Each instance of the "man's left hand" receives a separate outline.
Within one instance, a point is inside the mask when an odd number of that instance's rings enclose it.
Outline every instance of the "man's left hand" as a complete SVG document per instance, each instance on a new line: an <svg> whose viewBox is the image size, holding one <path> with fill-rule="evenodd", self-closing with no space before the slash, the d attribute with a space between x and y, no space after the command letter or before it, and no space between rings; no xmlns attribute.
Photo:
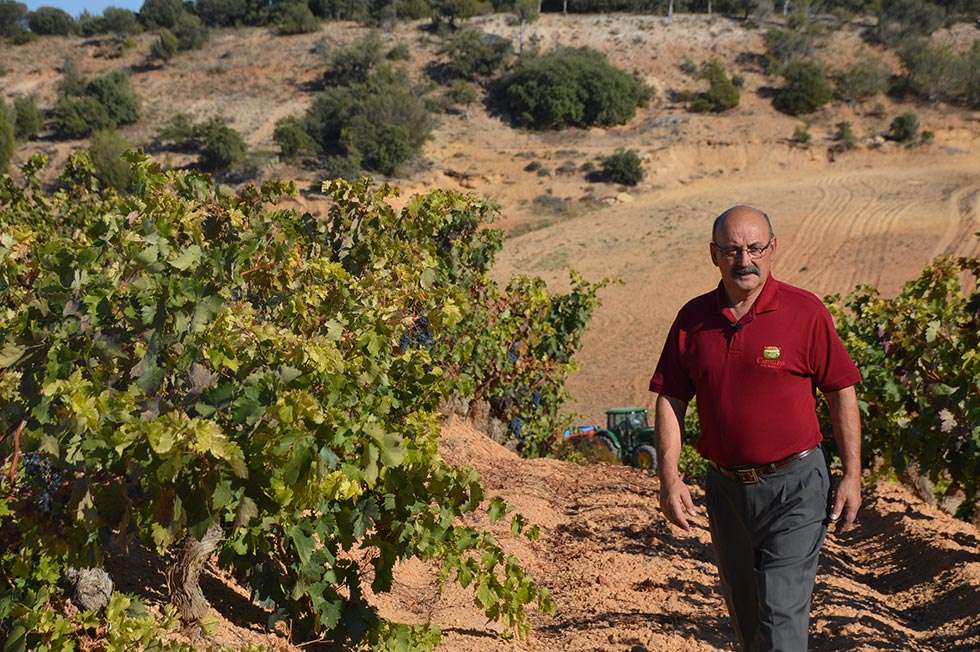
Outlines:
<svg viewBox="0 0 980 652"><path fill-rule="evenodd" d="M835 525L835 532L846 532L854 527L858 510L861 502L861 479L859 474L845 474L837 488L830 519Z"/></svg>

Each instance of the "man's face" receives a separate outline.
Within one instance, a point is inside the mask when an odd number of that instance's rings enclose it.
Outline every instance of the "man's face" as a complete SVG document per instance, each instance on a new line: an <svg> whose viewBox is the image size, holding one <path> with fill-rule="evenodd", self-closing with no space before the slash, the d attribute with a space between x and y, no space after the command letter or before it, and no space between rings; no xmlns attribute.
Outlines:
<svg viewBox="0 0 980 652"><path fill-rule="evenodd" d="M713 263L718 266L725 286L748 293L762 286L768 277L776 246L775 238L770 239L769 227L761 215L746 212L732 215L728 218L714 235L714 243L709 247Z"/></svg>

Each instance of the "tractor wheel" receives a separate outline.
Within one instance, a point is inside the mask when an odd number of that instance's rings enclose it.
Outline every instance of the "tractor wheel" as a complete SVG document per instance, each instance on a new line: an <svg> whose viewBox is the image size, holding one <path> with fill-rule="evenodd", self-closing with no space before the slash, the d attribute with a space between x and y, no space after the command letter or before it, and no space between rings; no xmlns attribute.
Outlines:
<svg viewBox="0 0 980 652"><path fill-rule="evenodd" d="M618 450L614 442L610 437L603 435L594 436L593 451L593 461L614 464L620 463L620 458Z"/></svg>
<svg viewBox="0 0 980 652"><path fill-rule="evenodd" d="M655 447L651 445L645 444L637 447L632 454L632 461L634 466L647 471L652 474L657 472L658 466L658 456Z"/></svg>

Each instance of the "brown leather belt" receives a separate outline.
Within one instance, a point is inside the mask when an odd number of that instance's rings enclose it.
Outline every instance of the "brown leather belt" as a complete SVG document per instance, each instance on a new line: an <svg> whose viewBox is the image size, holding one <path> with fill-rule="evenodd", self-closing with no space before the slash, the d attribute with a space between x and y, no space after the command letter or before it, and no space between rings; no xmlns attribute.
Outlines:
<svg viewBox="0 0 980 652"><path fill-rule="evenodd" d="M712 461L711 464L719 473L731 479L736 480L745 485L749 485L757 483L762 477L774 473L779 469L805 457L814 451L816 447L800 452L799 452L773 462L756 466L744 466L729 468L723 467Z"/></svg>

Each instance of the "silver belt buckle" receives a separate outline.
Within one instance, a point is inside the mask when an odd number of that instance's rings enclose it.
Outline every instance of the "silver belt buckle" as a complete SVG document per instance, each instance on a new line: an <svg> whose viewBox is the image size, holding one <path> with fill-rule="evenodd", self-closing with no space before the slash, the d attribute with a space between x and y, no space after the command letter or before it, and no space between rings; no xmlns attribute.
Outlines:
<svg viewBox="0 0 980 652"><path fill-rule="evenodd" d="M738 469L734 470L737 478L742 484L753 484L758 483L760 478L755 468L749 468L747 469Z"/></svg>

